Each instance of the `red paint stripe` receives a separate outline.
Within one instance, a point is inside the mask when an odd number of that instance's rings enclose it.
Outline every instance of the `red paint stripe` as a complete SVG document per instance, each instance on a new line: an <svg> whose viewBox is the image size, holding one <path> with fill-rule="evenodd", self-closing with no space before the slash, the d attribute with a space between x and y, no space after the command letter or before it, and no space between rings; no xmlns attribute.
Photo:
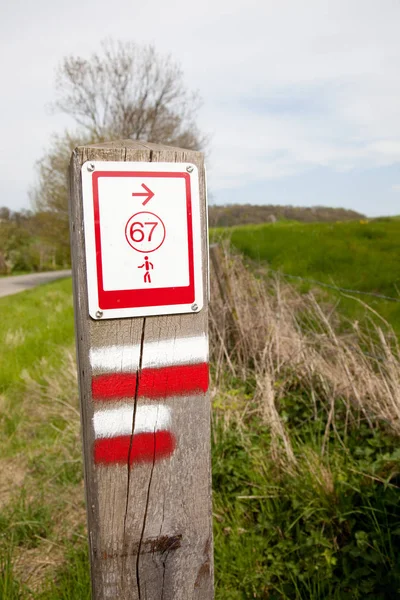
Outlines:
<svg viewBox="0 0 400 600"><path fill-rule="evenodd" d="M135 396L136 382L136 374L119 373L121 374L102 375L93 377L92 382L92 395L94 400L100 400Z"/></svg>
<svg viewBox="0 0 400 600"><path fill-rule="evenodd" d="M202 364L177 366L155 369L145 369L141 372L139 382L138 397L157 398L164 398L170 396L207 392L209 382L209 372L207 362ZM94 400L106 400L127 397L134 397L136 386L136 374L118 373L120 374L102 375L93 377L92 384L92 395Z"/></svg>
<svg viewBox="0 0 400 600"><path fill-rule="evenodd" d="M128 455L130 465L145 462L152 462L169 456L173 453L176 444L174 436L168 431L156 431L137 434L133 436L132 446L130 450L131 436L120 436L112 438L106 438L95 440L94 447L94 461L98 464L109 464L128 463Z"/></svg>
<svg viewBox="0 0 400 600"><path fill-rule="evenodd" d="M139 387L139 396L151 398L156 398L177 395L206 392L208 388L209 380L208 363L202 363L195 365L183 365L157 369L147 369L143 370L140 376Z"/></svg>

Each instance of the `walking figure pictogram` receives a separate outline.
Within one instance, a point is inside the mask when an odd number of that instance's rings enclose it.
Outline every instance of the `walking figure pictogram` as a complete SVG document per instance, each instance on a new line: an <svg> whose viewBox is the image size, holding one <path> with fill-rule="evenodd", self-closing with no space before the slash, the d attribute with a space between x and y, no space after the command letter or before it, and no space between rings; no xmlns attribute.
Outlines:
<svg viewBox="0 0 400 600"><path fill-rule="evenodd" d="M142 268L145 267L146 271L144 275L144 282L147 283L145 282L151 283L150 273L150 269L154 269L154 267L152 263L148 261L148 256L145 256L145 261L143 265L139 266L138 267L138 268Z"/></svg>

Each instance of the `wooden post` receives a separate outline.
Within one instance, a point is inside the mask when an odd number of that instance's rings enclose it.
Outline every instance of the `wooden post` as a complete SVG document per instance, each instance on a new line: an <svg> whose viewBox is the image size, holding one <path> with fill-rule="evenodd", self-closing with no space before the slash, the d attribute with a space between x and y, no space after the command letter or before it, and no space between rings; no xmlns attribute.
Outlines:
<svg viewBox="0 0 400 600"><path fill-rule="evenodd" d="M128 140L76 148L71 159L70 215L77 347L92 587L93 600L211 600L213 596L213 575L210 464L210 403L208 393L208 315L206 209L203 154L196 152ZM86 243L88 244L82 194L82 166L88 161L142 162L144 171L154 162L192 164L198 168L200 196L200 231L201 237L203 308L197 312L190 313L103 319L101 309L94 317L89 316Z"/></svg>

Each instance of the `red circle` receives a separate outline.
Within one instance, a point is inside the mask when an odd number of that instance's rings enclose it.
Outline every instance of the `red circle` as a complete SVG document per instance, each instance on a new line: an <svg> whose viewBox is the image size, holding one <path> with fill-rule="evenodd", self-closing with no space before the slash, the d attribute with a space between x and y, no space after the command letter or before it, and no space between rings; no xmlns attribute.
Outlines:
<svg viewBox="0 0 400 600"><path fill-rule="evenodd" d="M137 213L136 213L129 218L125 228L125 236L128 243L134 250L143 253L149 253L153 252L159 248L163 243L165 239L166 235L166 230L165 225L162 219L156 214L149 211L142 211ZM147 249L145 250L141 250L133 246L128 236L128 229L130 226L130 221L139 215L144 215L142 214L151 215L157 218L161 223L163 227L163 233L164 231L163 237L159 245L155 248L151 250Z"/></svg>

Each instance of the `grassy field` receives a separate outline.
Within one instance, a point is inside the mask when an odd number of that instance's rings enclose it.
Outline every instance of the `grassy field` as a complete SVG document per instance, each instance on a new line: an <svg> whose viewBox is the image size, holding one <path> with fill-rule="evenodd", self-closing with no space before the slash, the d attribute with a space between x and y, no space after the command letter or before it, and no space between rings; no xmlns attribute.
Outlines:
<svg viewBox="0 0 400 600"><path fill-rule="evenodd" d="M213 240L229 236L234 246L257 263L268 264L270 268L292 275L323 282L330 285L356 290L381 294L400 299L400 263L398 259L400 234L400 219L392 218L332 223L310 223L284 222L219 230L213 230L212 234ZM370 296L351 294L356 300L347 298L343 295L337 295L341 305L340 310L351 318L359 318L365 312L360 302L366 302L386 319L400 332L400 302L385 301ZM315 287L316 284L303 282L302 289L307 290Z"/></svg>
<svg viewBox="0 0 400 600"><path fill-rule="evenodd" d="M392 599L400 596L400 453L397 446L400 433L400 356L396 338L388 325L378 329L371 320L364 329L359 323L343 326L342 316L325 292L307 293L281 279L268 280L252 274L240 257L229 253L220 255L226 293L223 299L212 277L211 350L213 418L212 441L216 590L216 600L243 600ZM0 337L2 344L0 443L0 599L79 600L90 599L76 377L74 357L71 281L65 280L0 300Z"/></svg>
<svg viewBox="0 0 400 600"><path fill-rule="evenodd" d="M1 416L0 421L0 563L0 598L10 600L22 598L39 598L44 600L89 598L82 473L81 447L79 436L79 418L74 355L72 293L71 280L64 280L23 293L0 299L0 337L2 344L0 383Z"/></svg>

